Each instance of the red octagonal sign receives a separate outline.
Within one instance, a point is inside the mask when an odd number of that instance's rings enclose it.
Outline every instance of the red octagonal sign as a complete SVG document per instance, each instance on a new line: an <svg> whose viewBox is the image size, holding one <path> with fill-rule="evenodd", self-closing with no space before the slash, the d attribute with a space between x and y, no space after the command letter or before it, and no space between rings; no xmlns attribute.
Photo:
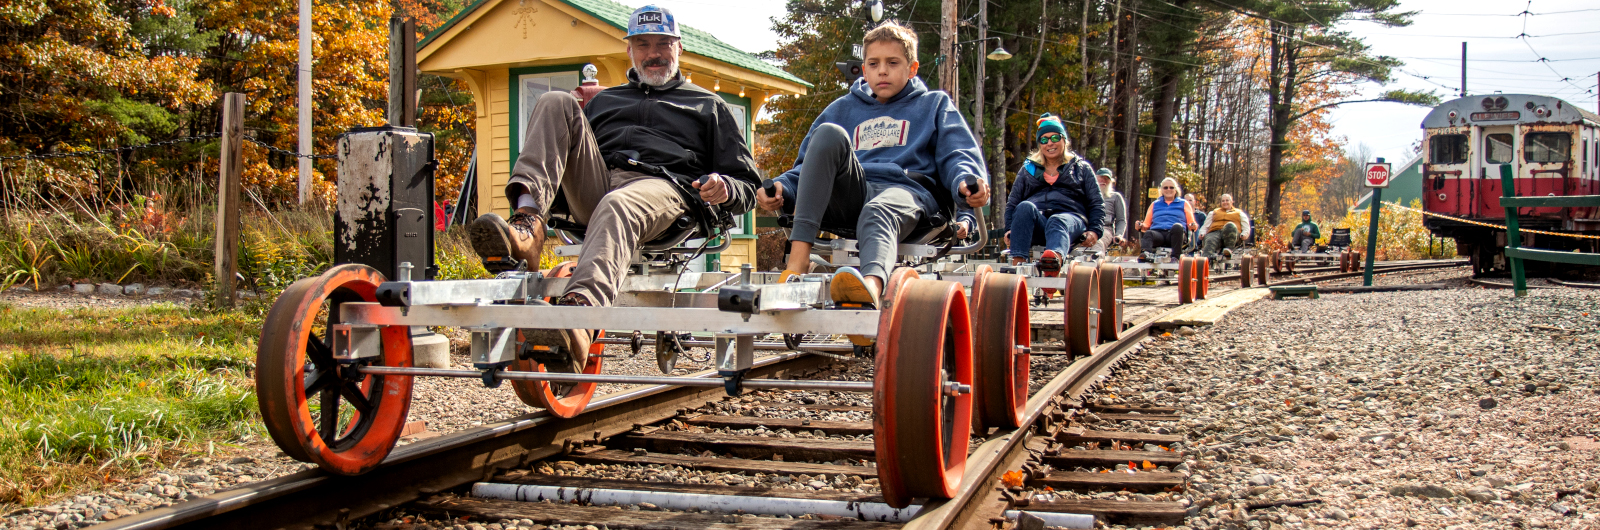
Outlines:
<svg viewBox="0 0 1600 530"><path fill-rule="evenodd" d="M1365 183L1367 187L1382 188L1388 187L1392 176L1390 163L1372 163L1367 165Z"/></svg>

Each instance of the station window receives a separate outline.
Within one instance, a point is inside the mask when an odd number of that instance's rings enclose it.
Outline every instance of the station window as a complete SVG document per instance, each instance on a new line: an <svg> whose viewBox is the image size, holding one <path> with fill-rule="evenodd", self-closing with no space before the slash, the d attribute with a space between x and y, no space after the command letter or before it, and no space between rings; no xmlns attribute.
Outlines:
<svg viewBox="0 0 1600 530"><path fill-rule="evenodd" d="M1434 164L1461 164L1467 162L1468 136L1461 134L1444 134L1433 136L1430 141L1430 162Z"/></svg>
<svg viewBox="0 0 1600 530"><path fill-rule="evenodd" d="M1570 133L1558 132L1535 132L1525 134L1525 162L1544 163L1559 163L1568 162L1571 157L1572 138Z"/></svg>
<svg viewBox="0 0 1600 530"><path fill-rule="evenodd" d="M1499 133L1485 135L1485 159L1486 163L1501 164L1513 162L1514 157L1513 146L1513 135L1506 133Z"/></svg>

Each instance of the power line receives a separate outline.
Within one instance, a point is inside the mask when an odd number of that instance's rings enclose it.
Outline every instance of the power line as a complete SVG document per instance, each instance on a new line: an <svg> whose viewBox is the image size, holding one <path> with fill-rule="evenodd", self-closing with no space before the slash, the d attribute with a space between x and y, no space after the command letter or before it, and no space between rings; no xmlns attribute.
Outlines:
<svg viewBox="0 0 1600 530"><path fill-rule="evenodd" d="M1526 10L1522 12L1513 14L1473 13L1446 13L1420 12L1416 14L1427 16L1442 16L1497 17L1541 16L1550 15L1600 11L1600 8L1593 8L1589 9L1581 9L1561 11L1555 11L1543 13L1533 13Z"/></svg>

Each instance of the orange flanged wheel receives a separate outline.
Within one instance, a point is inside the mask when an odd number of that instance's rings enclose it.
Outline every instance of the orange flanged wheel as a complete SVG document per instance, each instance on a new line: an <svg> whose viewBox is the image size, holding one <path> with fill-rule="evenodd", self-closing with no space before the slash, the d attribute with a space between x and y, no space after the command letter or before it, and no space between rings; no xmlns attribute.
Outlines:
<svg viewBox="0 0 1600 530"><path fill-rule="evenodd" d="M1101 342L1118 341L1123 323L1123 314L1124 300L1123 296L1124 282L1123 270L1121 266L1113 263L1101 263L1098 267L1099 273L1100 291L1099 296L1100 318L1099 335Z"/></svg>
<svg viewBox="0 0 1600 530"><path fill-rule="evenodd" d="M1281 251L1274 251L1271 256L1271 266L1274 273L1283 273L1284 262Z"/></svg>
<svg viewBox="0 0 1600 530"><path fill-rule="evenodd" d="M1209 291L1209 283L1210 267L1209 258L1203 257L1199 257L1194 260L1194 265L1196 268L1196 279L1197 277L1195 299L1205 299Z"/></svg>
<svg viewBox="0 0 1600 530"><path fill-rule="evenodd" d="M266 317L259 342L256 365L257 396L262 418L274 442L288 455L336 474L355 475L372 470L390 453L405 424L413 382L411 376L353 375L349 367L364 364L398 367L412 366L410 326L381 326L381 353L350 366L335 361L328 327L340 321L340 306L348 302L376 302L375 289L386 280L380 272L366 265L348 264L335 267L320 276L299 280L281 293Z"/></svg>
<svg viewBox="0 0 1600 530"><path fill-rule="evenodd" d="M563 261L550 269L544 276L548 278L570 278L575 267L576 262L572 261ZM557 297L548 297L544 300L549 303L554 303Z"/></svg>
<svg viewBox="0 0 1600 530"><path fill-rule="evenodd" d="M880 328L874 395L874 437L881 491L886 503L899 509L908 506L913 498L951 498L959 489L967 458L972 403L970 393L953 395L945 390L947 381L971 385L973 374L969 314L965 297L958 283L910 279L899 286L889 326Z"/></svg>
<svg viewBox="0 0 1600 530"><path fill-rule="evenodd" d="M1364 252L1355 252L1352 259L1351 270L1353 272L1364 272L1365 270Z"/></svg>
<svg viewBox="0 0 1600 530"><path fill-rule="evenodd" d="M1253 267L1255 259L1253 256L1241 257L1239 269L1240 288L1251 288L1253 285L1253 278L1254 272Z"/></svg>
<svg viewBox="0 0 1600 530"><path fill-rule="evenodd" d="M881 307L879 312L880 318L879 322L880 338L884 336L881 331L890 328L895 311L898 306L895 302L902 286L906 281L921 278L917 271L909 267L899 267L892 271L889 278L885 282L884 287L880 296L880 303Z"/></svg>
<svg viewBox="0 0 1600 530"><path fill-rule="evenodd" d="M1339 272L1344 273L1350 271L1351 255L1349 251L1341 251L1339 257Z"/></svg>
<svg viewBox="0 0 1600 530"><path fill-rule="evenodd" d="M1261 287L1268 287L1270 284L1270 277L1268 271L1268 265L1269 258L1266 256L1257 256L1255 259L1255 265L1258 283Z"/></svg>
<svg viewBox="0 0 1600 530"><path fill-rule="evenodd" d="M510 380L511 385L520 401L530 406L548 410L553 415L564 418L571 418L582 412L591 399L596 389L596 383L555 383L544 381ZM520 358L513 362L510 368L515 371L572 373L576 371L571 363L541 363L534 360ZM590 345L588 362L581 373L593 375L601 373L603 368L603 344L595 342ZM576 262L567 261L559 264L551 269L547 277L556 278L570 278ZM526 339L519 330L517 339L519 344ZM596 338L603 337L603 330Z"/></svg>
<svg viewBox="0 0 1600 530"><path fill-rule="evenodd" d="M1099 341L1099 331L1101 319L1096 310L1100 309L1100 296L1101 288L1098 268L1075 263L1068 272L1067 295L1063 311L1063 318L1065 322L1067 345L1072 356L1090 356Z"/></svg>
<svg viewBox="0 0 1600 530"><path fill-rule="evenodd" d="M977 425L981 430L990 427L1019 428L1028 396L1031 355L1025 349L1031 345L1031 327L1029 317L1027 289L1024 278L1018 275L979 272L972 289L971 312L973 319L973 349L976 386L974 392Z"/></svg>
<svg viewBox="0 0 1600 530"><path fill-rule="evenodd" d="M1178 297L1180 305L1192 303L1194 299L1195 290L1193 278L1194 270L1192 257L1182 257L1179 262L1178 273Z"/></svg>
<svg viewBox="0 0 1600 530"><path fill-rule="evenodd" d="M547 409L552 415L564 418L571 418L582 412L591 399L596 389L596 383L568 383L541 381L510 380L511 384L520 401L530 406ZM535 360L519 358L511 364L510 369L515 371L575 373L572 363L542 363ZM603 373L603 344L595 342L590 345L587 364L581 373L593 375ZM517 338L520 344L524 338L519 330ZM605 336L602 332L597 335L597 339Z"/></svg>

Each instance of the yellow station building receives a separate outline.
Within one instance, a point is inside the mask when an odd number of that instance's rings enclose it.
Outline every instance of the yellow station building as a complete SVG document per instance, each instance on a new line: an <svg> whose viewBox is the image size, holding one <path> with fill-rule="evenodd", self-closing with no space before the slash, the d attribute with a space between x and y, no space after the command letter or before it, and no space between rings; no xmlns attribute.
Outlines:
<svg viewBox="0 0 1600 530"><path fill-rule="evenodd" d="M521 146L527 109L544 92L577 88L584 64L596 65L598 82L606 87L624 84L630 64L625 51L626 26L633 8L607 0L476 0L421 42L417 58L420 71L464 80L473 94L476 108L477 202L480 211L509 215L510 205L502 194ZM812 85L679 20L684 49L679 66L693 83L718 93L732 108L754 151L753 121L759 109L775 94L804 94ZM717 258L724 270L737 270L741 264L757 262L753 216L745 214L731 247ZM671 9L669 0L659 5Z"/></svg>

